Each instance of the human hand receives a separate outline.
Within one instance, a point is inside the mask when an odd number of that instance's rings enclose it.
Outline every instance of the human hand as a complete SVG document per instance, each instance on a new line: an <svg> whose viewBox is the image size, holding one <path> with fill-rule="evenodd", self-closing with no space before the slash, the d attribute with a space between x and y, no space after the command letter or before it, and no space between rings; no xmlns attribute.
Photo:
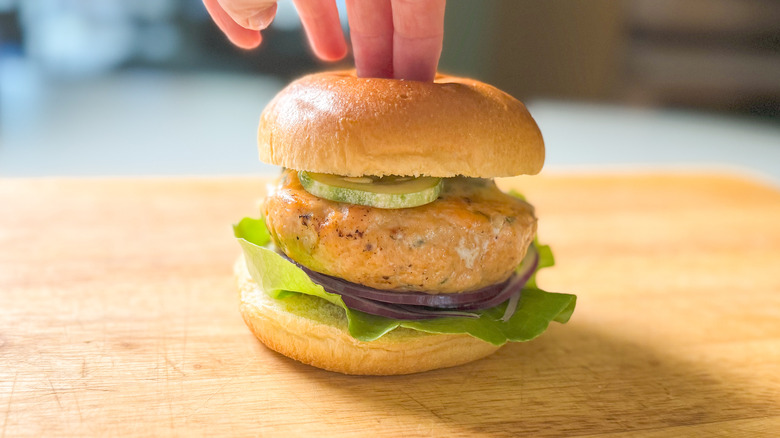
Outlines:
<svg viewBox="0 0 780 438"><path fill-rule="evenodd" d="M445 0L346 0L348 18L357 74L362 77L390 77L426 81L433 81L442 47ZM276 13L276 0L202 0L215 22L234 44L240 47L250 49L258 46L262 39L259 31L268 27ZM315 54L322 59L332 61L344 58L347 48L338 18L338 12L334 0L293 0Z"/></svg>
<svg viewBox="0 0 780 438"><path fill-rule="evenodd" d="M268 27L272 22L277 10L276 0L202 0L212 18L220 29L224 32L230 41L241 48L250 49L257 47L262 41L260 31ZM346 43L340 25L337 8L334 0L295 0L294 2L315 54L324 60L333 61L343 58L347 52Z"/></svg>

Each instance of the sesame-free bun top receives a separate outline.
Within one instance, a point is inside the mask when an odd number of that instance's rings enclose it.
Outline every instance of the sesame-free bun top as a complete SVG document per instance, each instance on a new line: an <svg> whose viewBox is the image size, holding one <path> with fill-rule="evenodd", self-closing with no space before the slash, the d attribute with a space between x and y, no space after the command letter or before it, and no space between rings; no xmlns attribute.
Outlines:
<svg viewBox="0 0 780 438"><path fill-rule="evenodd" d="M312 74L296 80L281 91L263 111L259 122L258 142L260 161L293 169L350 176L385 175L452 177L458 175L488 178L538 173L544 164L544 143L538 126L521 102L496 88L476 80L440 75L432 82L356 77L353 70Z"/></svg>

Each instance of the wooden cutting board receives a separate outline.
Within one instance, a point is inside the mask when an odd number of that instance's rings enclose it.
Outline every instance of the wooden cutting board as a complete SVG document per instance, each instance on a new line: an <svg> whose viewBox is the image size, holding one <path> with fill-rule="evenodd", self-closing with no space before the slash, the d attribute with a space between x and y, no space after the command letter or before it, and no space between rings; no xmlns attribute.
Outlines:
<svg viewBox="0 0 780 438"><path fill-rule="evenodd" d="M628 174L607 176L546 176L518 178L503 184L521 189L537 207L541 240L553 246L559 264L539 276L542 287L579 294L578 308L569 324L556 324L534 342L508 345L492 357L465 366L410 376L377 378L342 376L298 364L264 348L249 332L238 315L231 266L240 249L231 235L230 223L253 212L266 182L259 179L52 179L0 181L0 436L322 436L605 436L628 431L637 436L770 436L780 432L780 191L733 175Z"/></svg>

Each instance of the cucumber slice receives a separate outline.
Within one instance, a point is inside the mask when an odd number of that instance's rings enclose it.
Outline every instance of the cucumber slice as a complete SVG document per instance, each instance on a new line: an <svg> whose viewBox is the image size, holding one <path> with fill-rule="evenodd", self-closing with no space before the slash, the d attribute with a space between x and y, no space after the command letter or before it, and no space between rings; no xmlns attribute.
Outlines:
<svg viewBox="0 0 780 438"><path fill-rule="evenodd" d="M400 177L396 176L376 177L345 177L334 175L299 171L299 179L305 190L316 196L334 201L388 209L415 207L429 203L437 199L441 191L443 179L431 177Z"/></svg>

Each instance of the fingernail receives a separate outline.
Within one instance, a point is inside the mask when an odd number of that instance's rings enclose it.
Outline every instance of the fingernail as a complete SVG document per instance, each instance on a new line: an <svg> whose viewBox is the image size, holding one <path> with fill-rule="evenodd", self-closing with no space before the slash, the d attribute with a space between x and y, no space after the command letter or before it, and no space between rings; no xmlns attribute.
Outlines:
<svg viewBox="0 0 780 438"><path fill-rule="evenodd" d="M250 29L255 30L262 30L268 27L272 22L274 18L275 14L275 8L270 8L259 12L252 16L247 19L247 23Z"/></svg>

